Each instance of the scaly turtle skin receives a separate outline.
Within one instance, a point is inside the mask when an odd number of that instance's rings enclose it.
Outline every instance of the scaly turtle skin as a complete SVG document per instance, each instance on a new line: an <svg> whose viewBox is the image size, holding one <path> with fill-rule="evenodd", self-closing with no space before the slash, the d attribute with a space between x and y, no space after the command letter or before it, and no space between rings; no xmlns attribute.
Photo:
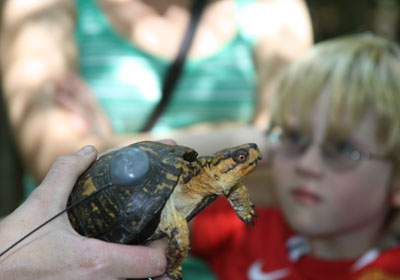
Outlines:
<svg viewBox="0 0 400 280"><path fill-rule="evenodd" d="M102 156L80 177L71 194L69 204L74 203L84 198L88 198L68 212L71 223L76 231L83 235L117 243L134 244L141 244L164 236L168 238L167 258L168 262L167 275L173 279L182 279L181 264L187 255L189 248L189 229L187 223L220 195L224 194L240 218L246 224L253 221L253 216L256 216L246 188L241 182L244 177L254 170L261 156L256 144L246 144L217 152L212 156L197 157L197 152L190 148L177 145L173 146L151 141L137 143Z"/></svg>

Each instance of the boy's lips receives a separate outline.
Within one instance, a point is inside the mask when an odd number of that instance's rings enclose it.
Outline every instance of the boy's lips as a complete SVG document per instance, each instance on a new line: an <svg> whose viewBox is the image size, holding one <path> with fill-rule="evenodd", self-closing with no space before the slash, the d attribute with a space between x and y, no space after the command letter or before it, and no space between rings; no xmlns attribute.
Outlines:
<svg viewBox="0 0 400 280"><path fill-rule="evenodd" d="M308 205L310 206L315 205L321 202L323 198L314 192L304 187L300 186L295 188L291 191L292 196L296 202L297 202L304 205Z"/></svg>

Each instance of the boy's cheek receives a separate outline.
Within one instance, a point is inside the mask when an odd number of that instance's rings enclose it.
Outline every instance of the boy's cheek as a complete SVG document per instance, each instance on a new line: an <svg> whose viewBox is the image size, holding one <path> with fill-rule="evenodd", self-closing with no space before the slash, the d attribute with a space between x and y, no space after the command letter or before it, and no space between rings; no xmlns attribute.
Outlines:
<svg viewBox="0 0 400 280"><path fill-rule="evenodd" d="M282 185L291 178L294 170L293 165L288 161L283 160L279 159L276 159L272 161L271 166L271 173L274 181L274 185Z"/></svg>
<svg viewBox="0 0 400 280"><path fill-rule="evenodd" d="M274 191L274 193L276 197L280 203L284 203L290 199L289 195L290 195L289 189L291 185L292 183L293 185L293 172L291 166L291 165L280 162L276 162L272 167L271 173L272 181L272 187Z"/></svg>

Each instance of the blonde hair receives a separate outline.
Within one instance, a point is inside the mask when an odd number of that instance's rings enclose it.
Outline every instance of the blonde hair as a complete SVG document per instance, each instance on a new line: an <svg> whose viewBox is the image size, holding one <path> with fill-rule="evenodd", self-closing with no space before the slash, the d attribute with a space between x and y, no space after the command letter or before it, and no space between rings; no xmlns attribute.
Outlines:
<svg viewBox="0 0 400 280"><path fill-rule="evenodd" d="M377 140L385 147L385 153L390 153L400 162L399 150L400 142L400 49L398 45L385 39L369 34L359 34L329 40L315 45L303 56L285 71L278 87L272 109L271 126L278 125L284 126L288 125L290 116L295 112L301 126L308 127L313 106L319 95L325 90L329 90L329 129L339 130L347 136L363 117L367 109L372 108L376 111L378 118ZM337 120L344 120L339 125ZM343 128L337 126L343 124Z"/></svg>

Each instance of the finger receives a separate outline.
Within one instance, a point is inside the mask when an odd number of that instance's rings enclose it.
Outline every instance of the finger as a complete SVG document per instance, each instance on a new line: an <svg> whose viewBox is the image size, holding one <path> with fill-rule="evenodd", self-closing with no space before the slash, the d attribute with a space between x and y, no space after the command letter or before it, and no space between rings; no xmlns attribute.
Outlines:
<svg viewBox="0 0 400 280"><path fill-rule="evenodd" d="M148 247L160 250L164 252L166 252L168 244L167 240L168 239L165 238L161 239L155 240L146 244Z"/></svg>
<svg viewBox="0 0 400 280"><path fill-rule="evenodd" d="M167 266L167 262L164 248L166 247L160 242L155 243L156 247L143 246L127 245L116 244L103 242L102 253L107 252L108 265L106 269L114 276L122 278L133 278L156 277L164 274Z"/></svg>
<svg viewBox="0 0 400 280"><path fill-rule="evenodd" d="M145 245L147 246L161 250L162 252L166 252L168 244L167 239L165 238L157 240L151 242ZM151 279L156 280L172 280L165 274L162 275L158 277L154 277Z"/></svg>
<svg viewBox="0 0 400 280"><path fill-rule="evenodd" d="M92 146L85 146L73 155L61 156L56 159L42 183L38 188L39 194L44 200L47 197L52 200L53 205L63 208L66 204L70 193L77 179L90 165L95 159L97 154L96 149Z"/></svg>
<svg viewBox="0 0 400 280"><path fill-rule="evenodd" d="M170 278L165 274L159 277L155 277L155 279L153 276L152 280L173 280Z"/></svg>

